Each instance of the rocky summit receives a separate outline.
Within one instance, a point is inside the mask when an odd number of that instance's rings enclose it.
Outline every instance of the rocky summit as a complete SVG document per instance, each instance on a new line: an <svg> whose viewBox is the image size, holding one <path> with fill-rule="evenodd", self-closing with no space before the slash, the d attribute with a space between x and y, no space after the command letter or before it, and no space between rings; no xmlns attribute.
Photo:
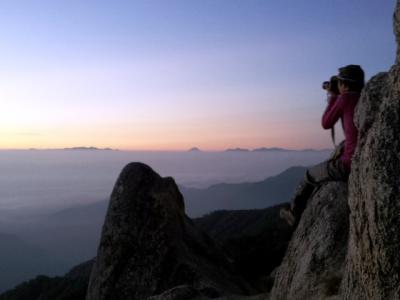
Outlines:
<svg viewBox="0 0 400 300"><path fill-rule="evenodd" d="M110 204L103 228L101 240L97 256L90 279L87 296L87 300L111 299L116 300L139 300L158 295L175 288L174 294L187 296L178 296L186 299L189 294L215 298L220 296L232 294L248 294L252 292L250 288L234 269L232 264L212 239L195 227L193 222L185 215L183 198L172 178L162 178L149 167L140 163L131 163L124 168L117 181L111 196ZM183 289L176 288L183 285L188 287ZM153 299L171 298L166 296Z"/></svg>

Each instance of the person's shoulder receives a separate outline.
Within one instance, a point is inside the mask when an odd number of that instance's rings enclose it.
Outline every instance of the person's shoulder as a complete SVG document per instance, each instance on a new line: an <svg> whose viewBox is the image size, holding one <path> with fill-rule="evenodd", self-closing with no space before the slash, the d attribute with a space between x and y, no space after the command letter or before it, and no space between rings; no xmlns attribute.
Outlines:
<svg viewBox="0 0 400 300"><path fill-rule="evenodd" d="M343 97L343 99L356 100L354 99L358 100L360 97L360 93L358 92L349 92L345 93L339 96Z"/></svg>
<svg viewBox="0 0 400 300"><path fill-rule="evenodd" d="M358 101L360 97L360 93L358 92L347 92L349 93L345 93L341 95L340 94L341 101L342 101L344 105L355 105Z"/></svg>

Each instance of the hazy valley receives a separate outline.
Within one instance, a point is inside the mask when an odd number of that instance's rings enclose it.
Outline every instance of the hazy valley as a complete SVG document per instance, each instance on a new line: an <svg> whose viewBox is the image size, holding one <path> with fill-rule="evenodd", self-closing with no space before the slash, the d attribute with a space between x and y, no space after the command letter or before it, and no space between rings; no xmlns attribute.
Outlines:
<svg viewBox="0 0 400 300"><path fill-rule="evenodd" d="M0 152L0 163L4 171L1 183L2 191L0 218L0 243L5 245L0 256L1 266L5 270L0 277L0 291L3 291L22 281L33 277L38 274L55 275L62 275L73 266L95 256L101 230L108 204L108 198L117 175L124 164L130 161L144 161L162 170L162 176L174 176L185 199L188 216L198 217L215 210L220 210L265 208L289 200L295 185L304 173L304 167L287 168L293 165L308 165L319 161L328 155L329 151L283 151L279 150L264 152L204 152L158 153L107 151L78 151L44 150L42 151L12 151Z"/></svg>

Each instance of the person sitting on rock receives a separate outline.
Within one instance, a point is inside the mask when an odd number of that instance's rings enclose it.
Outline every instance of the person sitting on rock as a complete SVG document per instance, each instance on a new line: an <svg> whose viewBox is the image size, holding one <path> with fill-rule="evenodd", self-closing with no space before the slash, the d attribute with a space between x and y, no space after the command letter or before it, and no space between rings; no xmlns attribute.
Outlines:
<svg viewBox="0 0 400 300"><path fill-rule="evenodd" d="M362 90L364 86L364 72L359 65L349 65L340 68L337 77L337 85L340 95L333 94L334 87L331 80L331 85L328 89L329 98L327 107L322 118L322 127L325 129L333 129L340 118L346 139L338 146L330 159L312 167L307 170L304 178L297 188L291 203L280 211L281 218L285 219L289 225L293 226L297 225L309 199L317 187L328 181L342 181L347 182L351 167L351 162L357 143L358 131L354 124L354 112Z"/></svg>

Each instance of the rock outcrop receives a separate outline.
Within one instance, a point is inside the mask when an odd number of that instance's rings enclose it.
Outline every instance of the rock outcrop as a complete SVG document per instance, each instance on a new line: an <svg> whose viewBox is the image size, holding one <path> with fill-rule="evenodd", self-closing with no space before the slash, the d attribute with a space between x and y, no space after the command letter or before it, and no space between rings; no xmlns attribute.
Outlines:
<svg viewBox="0 0 400 300"><path fill-rule="evenodd" d="M351 210L348 261L346 276L342 289L344 299L400 299L400 151L400 53L398 52L396 65L387 73L378 74L369 81L365 88L356 113L356 125L359 129L359 145L354 158L352 173L349 183L349 205ZM394 22L394 26L398 43L400 43L400 1L397 1L397 7Z"/></svg>
<svg viewBox="0 0 400 300"><path fill-rule="evenodd" d="M307 207L291 240L281 266L277 270L274 285L271 294L271 299L309 299L323 299L337 294L343 274L347 246L348 226L347 183L331 182L321 187L309 201Z"/></svg>
<svg viewBox="0 0 400 300"><path fill-rule="evenodd" d="M198 296L215 298L224 295L239 294L246 295L252 290L241 277L235 271L231 263L212 239L196 228L191 220L185 215L183 198L172 178L162 178L149 167L140 163L131 163L124 168L117 181L111 196L110 203L102 233L98 254L92 271L88 289L87 300L130 300L141 300L158 295L176 287L184 285L190 287L183 290L178 290L181 294L192 293L194 298ZM183 299L192 299L188 295Z"/></svg>

